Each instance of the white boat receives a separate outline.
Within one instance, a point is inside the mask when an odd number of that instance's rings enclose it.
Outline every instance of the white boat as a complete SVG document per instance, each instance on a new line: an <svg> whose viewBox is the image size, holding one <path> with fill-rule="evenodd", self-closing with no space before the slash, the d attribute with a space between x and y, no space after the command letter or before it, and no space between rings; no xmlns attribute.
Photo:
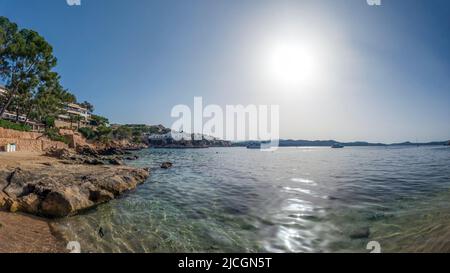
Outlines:
<svg viewBox="0 0 450 273"><path fill-rule="evenodd" d="M247 149L261 149L261 144L259 143L254 143L247 145Z"/></svg>
<svg viewBox="0 0 450 273"><path fill-rule="evenodd" d="M330 147L336 149L343 148L345 147L341 144L337 143L331 146L333 147Z"/></svg>

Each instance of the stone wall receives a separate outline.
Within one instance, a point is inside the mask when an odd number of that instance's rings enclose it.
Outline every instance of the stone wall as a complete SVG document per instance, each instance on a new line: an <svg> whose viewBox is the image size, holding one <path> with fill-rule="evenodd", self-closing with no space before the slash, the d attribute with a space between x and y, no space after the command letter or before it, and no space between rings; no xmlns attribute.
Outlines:
<svg viewBox="0 0 450 273"><path fill-rule="evenodd" d="M24 132L13 130L8 129L0 128L0 151L4 151L4 148L7 144L14 143L16 144L16 151L21 152L42 152L54 147L57 148L68 148L68 145L64 143L50 140L45 137L40 133L28 132Z"/></svg>

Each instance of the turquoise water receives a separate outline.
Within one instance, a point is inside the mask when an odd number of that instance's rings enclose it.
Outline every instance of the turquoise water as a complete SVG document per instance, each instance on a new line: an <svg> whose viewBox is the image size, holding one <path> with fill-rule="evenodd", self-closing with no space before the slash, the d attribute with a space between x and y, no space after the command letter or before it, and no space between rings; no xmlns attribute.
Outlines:
<svg viewBox="0 0 450 273"><path fill-rule="evenodd" d="M136 166L153 168L151 176L144 185L120 198L81 215L58 221L57 226L68 241L79 241L84 252L368 252L365 247L369 241L378 241L385 252L450 251L450 183L450 149L446 147L360 147L340 149L320 148L281 148L274 152L264 152L242 148L221 148L184 150L150 149L137 152L141 159L127 163ZM173 169L165 170L159 168L160 162L169 161L174 163ZM101 227L104 237L98 234Z"/></svg>

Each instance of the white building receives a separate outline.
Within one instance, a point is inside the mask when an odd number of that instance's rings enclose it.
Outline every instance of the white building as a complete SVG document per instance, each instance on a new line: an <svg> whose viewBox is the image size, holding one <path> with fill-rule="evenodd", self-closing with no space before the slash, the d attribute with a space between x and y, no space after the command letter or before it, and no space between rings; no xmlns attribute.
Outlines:
<svg viewBox="0 0 450 273"><path fill-rule="evenodd" d="M17 114L6 111L5 111L2 116L1 118L12 121L18 121L23 123L24 122L31 127L33 131L41 131L44 129L44 125L40 123L27 119L26 116L22 115L17 116ZM4 86L0 86L0 96L7 96L7 91Z"/></svg>
<svg viewBox="0 0 450 273"><path fill-rule="evenodd" d="M55 122L55 126L59 128L65 128L74 127L78 128L78 124L81 127L85 127L88 125L91 118L91 114L88 109L85 108L77 104L71 103L69 104L68 104L64 107L65 113L59 115L57 120ZM74 117L72 116L77 116L81 117L81 121L75 121L70 117Z"/></svg>

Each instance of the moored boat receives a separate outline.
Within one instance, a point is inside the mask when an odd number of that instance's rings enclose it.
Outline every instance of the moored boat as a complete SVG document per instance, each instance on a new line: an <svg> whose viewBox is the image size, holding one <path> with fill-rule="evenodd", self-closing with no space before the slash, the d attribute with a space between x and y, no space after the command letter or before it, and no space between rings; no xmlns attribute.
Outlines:
<svg viewBox="0 0 450 273"><path fill-rule="evenodd" d="M333 144L331 148L337 149L341 148L345 148L344 147L342 144L336 143L334 145Z"/></svg>

